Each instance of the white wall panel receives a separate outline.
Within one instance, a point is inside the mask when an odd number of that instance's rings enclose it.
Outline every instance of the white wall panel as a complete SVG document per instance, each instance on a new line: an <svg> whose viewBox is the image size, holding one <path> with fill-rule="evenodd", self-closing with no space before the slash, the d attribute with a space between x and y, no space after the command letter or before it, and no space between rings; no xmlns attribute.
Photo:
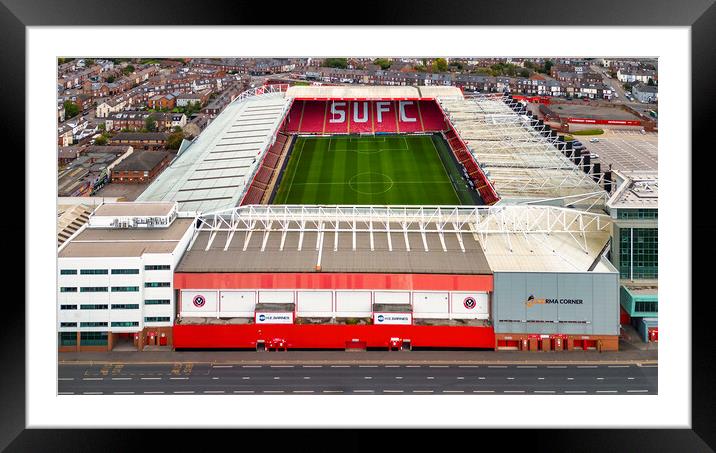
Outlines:
<svg viewBox="0 0 716 453"><path fill-rule="evenodd" d="M336 291L335 295L336 303L336 317L355 317L370 316L372 312L371 299L371 291Z"/></svg>
<svg viewBox="0 0 716 453"><path fill-rule="evenodd" d="M259 291L259 303L294 303L294 292L290 291Z"/></svg>
<svg viewBox="0 0 716 453"><path fill-rule="evenodd" d="M451 317L455 319L489 319L489 303L488 294L483 292L456 292L452 293L451 312Z"/></svg>
<svg viewBox="0 0 716 453"><path fill-rule="evenodd" d="M413 292L413 313L415 318L448 319L449 303L449 296L447 292Z"/></svg>
<svg viewBox="0 0 716 453"><path fill-rule="evenodd" d="M225 317L233 316L240 317L253 317L256 305L256 291L221 291L220 296L220 303L219 307L220 311L220 316Z"/></svg>
<svg viewBox="0 0 716 453"><path fill-rule="evenodd" d="M297 294L297 311L299 316L314 316L333 317L333 291L299 291Z"/></svg>
<svg viewBox="0 0 716 453"><path fill-rule="evenodd" d="M216 316L218 306L217 302L218 296L216 291L181 291L181 316ZM204 304L201 306L196 306L193 299L198 296L204 297Z"/></svg>
<svg viewBox="0 0 716 453"><path fill-rule="evenodd" d="M397 291L393 292L379 291L374 292L374 302L377 304L410 304L410 292L403 292Z"/></svg>

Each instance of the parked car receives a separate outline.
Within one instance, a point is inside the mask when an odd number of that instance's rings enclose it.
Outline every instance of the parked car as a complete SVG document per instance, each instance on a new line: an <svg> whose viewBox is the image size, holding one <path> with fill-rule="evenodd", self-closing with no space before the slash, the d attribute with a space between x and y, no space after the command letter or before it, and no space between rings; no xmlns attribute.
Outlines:
<svg viewBox="0 0 716 453"><path fill-rule="evenodd" d="M596 143L599 142L599 139L597 138L594 138L590 139L591 144L592 143Z"/></svg>

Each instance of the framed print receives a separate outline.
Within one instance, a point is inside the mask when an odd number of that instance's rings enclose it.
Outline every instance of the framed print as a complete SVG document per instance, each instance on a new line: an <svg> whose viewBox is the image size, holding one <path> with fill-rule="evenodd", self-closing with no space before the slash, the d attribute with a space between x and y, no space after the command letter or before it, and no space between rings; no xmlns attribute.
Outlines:
<svg viewBox="0 0 716 453"><path fill-rule="evenodd" d="M270 428L271 445L296 445L296 428L329 428L341 444L362 440L362 432L343 428L407 428L398 441L442 434L424 428L478 428L523 447L550 445L549 450L710 450L715 444L708 302L696 297L690 282L704 282L709 268L693 260L691 244L708 253L711 222L691 197L708 193L708 178L692 174L691 164L709 152L690 153L705 131L711 97L709 65L716 11L709 1L580 5L564 2L502 5L412 2L356 6L354 13L332 20L320 6L290 5L270 18L243 3L203 9L187 3L57 5L3 0L1 22L6 35L2 92L7 105L8 149L26 149L25 306L8 301L3 340L2 426L0 444L9 451L126 449L185 445L186 428Z"/></svg>

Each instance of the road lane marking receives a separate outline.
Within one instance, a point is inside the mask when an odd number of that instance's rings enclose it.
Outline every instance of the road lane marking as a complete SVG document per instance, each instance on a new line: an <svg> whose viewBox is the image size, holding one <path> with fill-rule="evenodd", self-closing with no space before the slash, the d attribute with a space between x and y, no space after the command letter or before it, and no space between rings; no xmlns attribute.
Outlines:
<svg viewBox="0 0 716 453"><path fill-rule="evenodd" d="M413 390L414 393L432 393L435 391L431 390Z"/></svg>
<svg viewBox="0 0 716 453"><path fill-rule="evenodd" d="M243 365L242 368L260 368L263 366L259 365Z"/></svg>
<svg viewBox="0 0 716 453"><path fill-rule="evenodd" d="M351 366L348 365L331 365L331 368L347 368Z"/></svg>
<svg viewBox="0 0 716 453"><path fill-rule="evenodd" d="M547 368L568 368L565 366L547 366Z"/></svg>
<svg viewBox="0 0 716 453"><path fill-rule="evenodd" d="M403 379L403 377L401 376L396 376L395 379Z"/></svg>
<svg viewBox="0 0 716 453"><path fill-rule="evenodd" d="M70 381L75 379L73 378L58 378L58 380L63 381Z"/></svg>
<svg viewBox="0 0 716 453"><path fill-rule="evenodd" d="M371 393L376 392L373 390L353 390L354 393Z"/></svg>
<svg viewBox="0 0 716 453"><path fill-rule="evenodd" d="M248 380L252 378L249 377L242 377L243 380Z"/></svg>
<svg viewBox="0 0 716 453"><path fill-rule="evenodd" d="M535 366L517 366L517 368L538 368Z"/></svg>
<svg viewBox="0 0 716 453"><path fill-rule="evenodd" d="M323 390L322 393L343 393L343 391L341 390Z"/></svg>
<svg viewBox="0 0 716 453"><path fill-rule="evenodd" d="M142 392L145 394L162 394L165 392L161 391L153 391L149 392Z"/></svg>
<svg viewBox="0 0 716 453"><path fill-rule="evenodd" d="M117 392L113 392L113 394L133 394L136 392L130 391L115 391Z"/></svg>
<svg viewBox="0 0 716 453"><path fill-rule="evenodd" d="M634 380L636 378L634 377L629 377L626 379L630 380Z"/></svg>
<svg viewBox="0 0 716 453"><path fill-rule="evenodd" d="M507 368L507 366L499 365L489 365L488 368Z"/></svg>
<svg viewBox="0 0 716 453"><path fill-rule="evenodd" d="M179 394L192 394L195 392L193 391L175 391L172 393Z"/></svg>
<svg viewBox="0 0 716 453"><path fill-rule="evenodd" d="M211 366L214 368L233 368L233 365L215 365Z"/></svg>
<svg viewBox="0 0 716 453"><path fill-rule="evenodd" d="M494 393L494 390L474 390L473 393Z"/></svg>
<svg viewBox="0 0 716 453"><path fill-rule="evenodd" d="M371 376L368 376L364 377L364 379L372 379L372 377Z"/></svg>
<svg viewBox="0 0 716 453"><path fill-rule="evenodd" d="M293 391L293 393L314 393L314 391L312 390L296 390L298 391Z"/></svg>
<svg viewBox="0 0 716 453"><path fill-rule="evenodd" d="M522 390L505 390L504 393L523 393L526 391Z"/></svg>
<svg viewBox="0 0 716 453"><path fill-rule="evenodd" d="M567 380L574 380L574 378L572 377L567 377Z"/></svg>
<svg viewBox="0 0 716 453"><path fill-rule="evenodd" d="M595 379L599 380L603 380L606 378L602 377L598 377Z"/></svg>
<svg viewBox="0 0 716 453"><path fill-rule="evenodd" d="M218 380L221 378L217 377L212 377L212 380Z"/></svg>
<svg viewBox="0 0 716 453"><path fill-rule="evenodd" d="M431 379L431 380L435 378L431 376L427 376L429 377L426 377L426 379Z"/></svg>
<svg viewBox="0 0 716 453"><path fill-rule="evenodd" d="M448 366L446 365L430 365L429 368L448 368Z"/></svg>
<svg viewBox="0 0 716 453"><path fill-rule="evenodd" d="M422 366L418 365L406 365L406 368L419 368Z"/></svg>
<svg viewBox="0 0 716 453"><path fill-rule="evenodd" d="M143 377L139 379L143 380L161 380L161 378L159 377Z"/></svg>
<svg viewBox="0 0 716 453"><path fill-rule="evenodd" d="M233 393L254 393L254 391L252 390L237 390L233 391Z"/></svg>
<svg viewBox="0 0 716 453"><path fill-rule="evenodd" d="M609 365L608 368L627 368L630 366L626 365Z"/></svg>
<svg viewBox="0 0 716 453"><path fill-rule="evenodd" d="M74 394L74 392L58 392L59 395L63 395Z"/></svg>
<svg viewBox="0 0 716 453"><path fill-rule="evenodd" d="M464 377L460 376L456 378L459 380L464 380Z"/></svg>
<svg viewBox="0 0 716 453"><path fill-rule="evenodd" d="M265 393L284 393L284 391L282 390L275 390L277 391L270 390L266 390L262 392Z"/></svg>
<svg viewBox="0 0 716 453"><path fill-rule="evenodd" d="M203 392L206 393L212 393L210 394L224 393L224 391L222 390L207 390Z"/></svg>
<svg viewBox="0 0 716 453"><path fill-rule="evenodd" d="M405 391L401 390L381 390L385 393L402 393Z"/></svg>
<svg viewBox="0 0 716 453"><path fill-rule="evenodd" d="M536 379L540 380L544 380L546 378L542 377L539 377Z"/></svg>
<svg viewBox="0 0 716 453"><path fill-rule="evenodd" d="M565 393L586 393L586 391L580 390L577 390L573 391L565 391Z"/></svg>
<svg viewBox="0 0 716 453"><path fill-rule="evenodd" d="M552 390L537 390L533 392L536 393L548 393L552 394L556 392Z"/></svg>
<svg viewBox="0 0 716 453"><path fill-rule="evenodd" d="M479 368L479 366L475 365L462 365L458 366L458 368Z"/></svg>
<svg viewBox="0 0 716 453"><path fill-rule="evenodd" d="M512 377L508 377L505 379L509 380L513 380L516 378Z"/></svg>
<svg viewBox="0 0 716 453"><path fill-rule="evenodd" d="M477 378L480 380L484 380L487 378L485 377L481 377L483 376Z"/></svg>
<svg viewBox="0 0 716 453"><path fill-rule="evenodd" d="M86 377L82 379L85 380L92 381L99 380L103 380L103 378L99 377L99 378L97 377L93 377L89 378Z"/></svg>
<svg viewBox="0 0 716 453"><path fill-rule="evenodd" d="M272 365L269 367L274 368L294 368L294 365Z"/></svg>
<svg viewBox="0 0 716 453"><path fill-rule="evenodd" d="M590 365L586 366L577 366L577 368L597 368L597 366L593 365Z"/></svg>
<svg viewBox="0 0 716 453"><path fill-rule="evenodd" d="M359 365L359 368L376 368L379 366L375 365Z"/></svg>
<svg viewBox="0 0 716 453"><path fill-rule="evenodd" d="M617 391L615 390L597 390L596 393L617 393Z"/></svg>
<svg viewBox="0 0 716 453"><path fill-rule="evenodd" d="M321 368L324 366L320 365L304 365L301 367L306 368Z"/></svg>
<svg viewBox="0 0 716 453"><path fill-rule="evenodd" d="M641 393L648 392L648 390L627 390L628 393Z"/></svg>
<svg viewBox="0 0 716 453"><path fill-rule="evenodd" d="M444 390L441 392L446 393L464 393L464 391L462 390Z"/></svg>
<svg viewBox="0 0 716 453"><path fill-rule="evenodd" d="M114 380L131 380L134 378L128 377L114 377L110 379Z"/></svg>
<svg viewBox="0 0 716 453"><path fill-rule="evenodd" d="M401 366L397 365L385 365L385 368L398 368Z"/></svg>
<svg viewBox="0 0 716 453"><path fill-rule="evenodd" d="M274 380L278 380L281 378L279 377L273 377Z"/></svg>
<svg viewBox="0 0 716 453"><path fill-rule="evenodd" d="M187 380L190 378L186 377L170 377L170 380Z"/></svg>

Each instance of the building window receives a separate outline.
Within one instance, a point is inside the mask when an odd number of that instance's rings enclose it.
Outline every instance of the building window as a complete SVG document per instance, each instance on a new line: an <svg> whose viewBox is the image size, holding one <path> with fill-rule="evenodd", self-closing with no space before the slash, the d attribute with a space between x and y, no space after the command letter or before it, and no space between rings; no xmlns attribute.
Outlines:
<svg viewBox="0 0 716 453"><path fill-rule="evenodd" d="M105 327L107 326L107 322L80 322L80 327Z"/></svg>
<svg viewBox="0 0 716 453"><path fill-rule="evenodd" d="M658 219L658 209L617 209L617 219Z"/></svg>
<svg viewBox="0 0 716 453"><path fill-rule="evenodd" d="M111 287L111 291L114 292L137 292L139 291L139 287L135 286L122 286L118 287Z"/></svg>
<svg viewBox="0 0 716 453"><path fill-rule="evenodd" d="M108 292L108 288L106 287L80 287L80 292Z"/></svg>
<svg viewBox="0 0 716 453"><path fill-rule="evenodd" d="M658 302L654 301L636 301L635 306L635 312L642 313L654 313L658 312Z"/></svg>
<svg viewBox="0 0 716 453"><path fill-rule="evenodd" d="M139 326L139 322L137 321L133 321L135 322L111 322L111 326L114 327L134 327Z"/></svg>
<svg viewBox="0 0 716 453"><path fill-rule="evenodd" d="M107 332L80 332L80 344L84 346L106 346L108 337ZM108 323L103 323L105 327Z"/></svg>
<svg viewBox="0 0 716 453"><path fill-rule="evenodd" d="M75 275L77 274L77 270L75 269L61 269L60 271L60 275Z"/></svg>
<svg viewBox="0 0 716 453"><path fill-rule="evenodd" d="M148 299L144 301L145 305L168 305L170 304L170 300L168 299Z"/></svg>
<svg viewBox="0 0 716 453"><path fill-rule="evenodd" d="M60 308L62 310L75 310L77 309L77 305L61 305Z"/></svg>
<svg viewBox="0 0 716 453"><path fill-rule="evenodd" d="M112 304L111 307L113 310L116 309L137 309L139 308L139 304Z"/></svg>
<svg viewBox="0 0 716 453"><path fill-rule="evenodd" d="M108 304L81 304L79 309L86 310L104 310L108 308Z"/></svg>
<svg viewBox="0 0 716 453"><path fill-rule="evenodd" d="M70 293L68 292L76 293L77 291L77 287L61 287L60 290L61 293Z"/></svg>
<svg viewBox="0 0 716 453"><path fill-rule="evenodd" d="M621 228L619 238L619 257L620 277L624 279L658 279L658 229L654 228Z"/></svg>
<svg viewBox="0 0 716 453"><path fill-rule="evenodd" d="M145 265L145 270L170 270L170 265Z"/></svg>
<svg viewBox="0 0 716 453"><path fill-rule="evenodd" d="M61 322L60 325L60 327L64 328L71 327L76 327L77 325L77 323L75 322Z"/></svg>
<svg viewBox="0 0 716 453"><path fill-rule="evenodd" d="M168 322L170 321L170 317L145 317L145 321L146 323L155 322Z"/></svg>
<svg viewBox="0 0 716 453"><path fill-rule="evenodd" d="M76 346L77 340L77 336L76 332L59 332L59 346Z"/></svg>
<svg viewBox="0 0 716 453"><path fill-rule="evenodd" d="M112 269L110 274L117 275L130 275L139 274L139 269Z"/></svg>
<svg viewBox="0 0 716 453"><path fill-rule="evenodd" d="M106 275L108 274L108 270L106 269L84 269L80 270L80 275Z"/></svg>
<svg viewBox="0 0 716 453"><path fill-rule="evenodd" d="M150 288L169 287L170 287L170 283L168 282L145 282L145 287Z"/></svg>

